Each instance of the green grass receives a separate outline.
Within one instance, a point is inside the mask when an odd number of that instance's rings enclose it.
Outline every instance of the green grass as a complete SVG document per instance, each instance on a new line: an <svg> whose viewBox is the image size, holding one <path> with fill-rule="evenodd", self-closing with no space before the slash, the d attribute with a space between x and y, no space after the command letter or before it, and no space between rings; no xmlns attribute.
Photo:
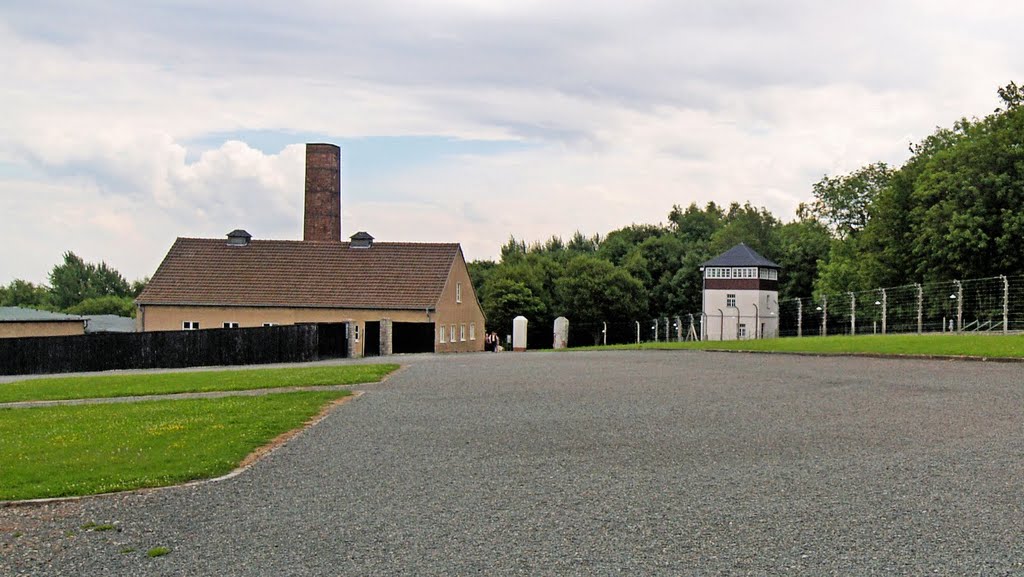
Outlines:
<svg viewBox="0 0 1024 577"><path fill-rule="evenodd" d="M164 400L122 404L105 404L14 409L0 409L0 500L7 500L84 495L174 484L196 479L216 477L231 471L255 449L266 444L280 434L299 427L329 402L350 394L346 391L316 391L257 396L237 396L213 399Z"/></svg>
<svg viewBox="0 0 1024 577"><path fill-rule="evenodd" d="M130 374L40 378L0 384L0 402L83 399L199 392L227 391L304 386L345 385L378 381L399 367L395 364L369 364L362 365L326 366L289 368Z"/></svg>
<svg viewBox="0 0 1024 577"><path fill-rule="evenodd" d="M912 335L871 335L787 338L734 341L714 341L671 343L644 343L640 345L620 345L604 347L595 347L591 349L667 349L704 350L708 349L841 354L941 355L946 356L970 356L992 358L1024 358L1024 335L942 334Z"/></svg>
<svg viewBox="0 0 1024 577"><path fill-rule="evenodd" d="M152 548L147 551L147 556L151 558L158 557L166 555L171 552L171 548L161 546Z"/></svg>

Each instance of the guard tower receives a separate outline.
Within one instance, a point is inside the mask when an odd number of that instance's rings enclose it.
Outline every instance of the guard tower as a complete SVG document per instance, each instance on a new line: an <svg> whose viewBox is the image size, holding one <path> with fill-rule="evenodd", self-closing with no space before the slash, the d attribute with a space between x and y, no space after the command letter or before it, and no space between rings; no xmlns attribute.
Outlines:
<svg viewBox="0 0 1024 577"><path fill-rule="evenodd" d="M778 285L779 265L765 258L742 242L722 254L702 264L703 289L701 327L701 340L727 340L769 338L777 337L779 324Z"/></svg>

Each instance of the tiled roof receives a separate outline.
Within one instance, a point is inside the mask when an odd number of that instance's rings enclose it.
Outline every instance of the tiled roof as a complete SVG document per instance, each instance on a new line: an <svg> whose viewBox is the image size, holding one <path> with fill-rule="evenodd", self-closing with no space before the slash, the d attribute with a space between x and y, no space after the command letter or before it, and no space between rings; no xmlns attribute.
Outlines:
<svg viewBox="0 0 1024 577"><path fill-rule="evenodd" d="M84 317L41 310L19 307L0 307L0 322L52 322L75 321L82 322Z"/></svg>
<svg viewBox="0 0 1024 577"><path fill-rule="evenodd" d="M701 266L710 266L714 267L723 266L733 267L748 266L754 266L770 268L781 268L779 265L765 258L744 243L740 243L722 254L702 264Z"/></svg>
<svg viewBox="0 0 1024 577"><path fill-rule="evenodd" d="M228 246L224 239L178 238L138 299L138 304L230 305L383 309L421 309L437 305L454 261L462 251L457 243L375 243L369 248L350 248L349 242L321 242L266 240L253 240L247 246Z"/></svg>

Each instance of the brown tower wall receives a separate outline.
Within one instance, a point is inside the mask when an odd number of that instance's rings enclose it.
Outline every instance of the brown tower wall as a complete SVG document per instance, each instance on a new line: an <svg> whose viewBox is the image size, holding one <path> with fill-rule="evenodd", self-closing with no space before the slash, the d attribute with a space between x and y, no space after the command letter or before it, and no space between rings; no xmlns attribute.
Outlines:
<svg viewBox="0 0 1024 577"><path fill-rule="evenodd" d="M341 203L340 176L341 172L340 155L340 148L332 144L312 143L306 145L304 218L303 241L341 241Z"/></svg>

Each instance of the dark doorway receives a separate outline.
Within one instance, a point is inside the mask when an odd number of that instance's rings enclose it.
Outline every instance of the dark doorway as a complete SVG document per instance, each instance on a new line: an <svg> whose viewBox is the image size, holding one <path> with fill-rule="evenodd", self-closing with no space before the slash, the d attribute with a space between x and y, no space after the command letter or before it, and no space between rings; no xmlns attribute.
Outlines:
<svg viewBox="0 0 1024 577"><path fill-rule="evenodd" d="M363 338L364 343L363 357L380 356L381 351L380 344L380 321L366 321Z"/></svg>
<svg viewBox="0 0 1024 577"><path fill-rule="evenodd" d="M320 359L335 358L342 358L347 356L348 345L346 327L345 323L317 323L318 341L318 355Z"/></svg>
<svg viewBox="0 0 1024 577"><path fill-rule="evenodd" d="M434 352L434 333L435 327L434 323L395 322L393 326L393 333L392 348L394 353L417 353Z"/></svg>

